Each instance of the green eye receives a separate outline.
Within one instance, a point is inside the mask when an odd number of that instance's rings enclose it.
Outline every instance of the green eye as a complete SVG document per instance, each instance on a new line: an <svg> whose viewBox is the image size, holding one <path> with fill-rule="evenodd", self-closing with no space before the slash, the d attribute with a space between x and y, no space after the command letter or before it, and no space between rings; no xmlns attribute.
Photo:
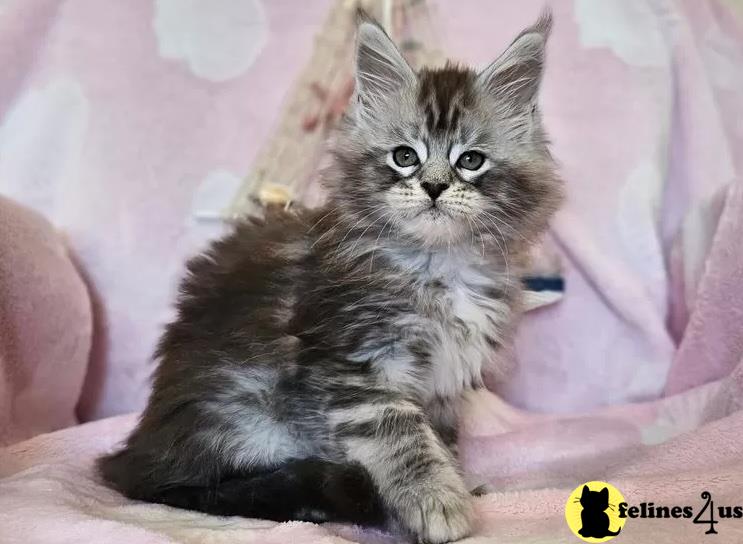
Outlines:
<svg viewBox="0 0 743 544"><path fill-rule="evenodd" d="M461 168L468 170L477 170L483 165L485 158L482 154L476 151L467 151L461 155L457 161L456 165Z"/></svg>
<svg viewBox="0 0 743 544"><path fill-rule="evenodd" d="M400 167L404 168L417 165L420 162L417 154L411 147L405 146L399 146L393 152L393 159L395 164Z"/></svg>

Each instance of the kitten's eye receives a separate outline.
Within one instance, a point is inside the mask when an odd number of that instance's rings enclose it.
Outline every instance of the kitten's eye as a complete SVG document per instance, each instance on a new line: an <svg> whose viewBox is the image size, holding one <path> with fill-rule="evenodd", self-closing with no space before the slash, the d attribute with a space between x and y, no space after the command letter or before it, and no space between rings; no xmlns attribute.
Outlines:
<svg viewBox="0 0 743 544"><path fill-rule="evenodd" d="M457 161L456 165L461 168L468 170L478 170L483 164L485 159L482 153L474 151L469 151L462 154Z"/></svg>
<svg viewBox="0 0 743 544"><path fill-rule="evenodd" d="M402 168L405 168L417 165L419 161L418 155L413 148L406 146L399 146L393 152L393 159L396 165Z"/></svg>

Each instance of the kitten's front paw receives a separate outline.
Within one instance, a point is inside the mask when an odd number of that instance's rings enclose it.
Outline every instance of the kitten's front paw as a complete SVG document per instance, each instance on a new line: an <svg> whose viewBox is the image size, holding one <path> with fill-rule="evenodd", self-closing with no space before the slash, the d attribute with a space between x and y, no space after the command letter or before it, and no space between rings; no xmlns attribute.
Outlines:
<svg viewBox="0 0 743 544"><path fill-rule="evenodd" d="M449 485L441 486L431 485L424 488L412 490L408 493L400 512L401 522L418 537L418 541L427 544L442 544L458 540L470 534L472 512L469 492L461 485Z"/></svg>

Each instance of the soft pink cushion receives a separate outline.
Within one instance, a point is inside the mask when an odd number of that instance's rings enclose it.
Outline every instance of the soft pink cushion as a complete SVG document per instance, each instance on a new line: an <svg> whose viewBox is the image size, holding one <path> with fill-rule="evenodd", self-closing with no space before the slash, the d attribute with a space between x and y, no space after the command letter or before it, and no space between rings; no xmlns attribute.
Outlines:
<svg viewBox="0 0 743 544"><path fill-rule="evenodd" d="M86 371L91 345L92 318L90 301L85 285L69 257L59 236L47 221L37 214L5 198L0 197L0 444L6 444L77 423L75 410Z"/></svg>

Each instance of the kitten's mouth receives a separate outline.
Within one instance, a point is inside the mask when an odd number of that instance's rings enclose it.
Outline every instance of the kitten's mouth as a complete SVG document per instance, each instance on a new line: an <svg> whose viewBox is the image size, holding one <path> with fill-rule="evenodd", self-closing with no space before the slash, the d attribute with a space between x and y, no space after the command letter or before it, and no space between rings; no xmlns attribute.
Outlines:
<svg viewBox="0 0 743 544"><path fill-rule="evenodd" d="M466 228L456 215L456 210L451 210L445 205L438 204L434 206L427 203L421 203L421 207L409 216L409 220L401 222L401 227L405 233L411 235L428 247L444 247L464 239Z"/></svg>
<svg viewBox="0 0 743 544"><path fill-rule="evenodd" d="M419 216L424 215L431 218L436 218L440 217L447 216L446 212L439 207L438 208L434 202L429 207L423 210L418 214Z"/></svg>

